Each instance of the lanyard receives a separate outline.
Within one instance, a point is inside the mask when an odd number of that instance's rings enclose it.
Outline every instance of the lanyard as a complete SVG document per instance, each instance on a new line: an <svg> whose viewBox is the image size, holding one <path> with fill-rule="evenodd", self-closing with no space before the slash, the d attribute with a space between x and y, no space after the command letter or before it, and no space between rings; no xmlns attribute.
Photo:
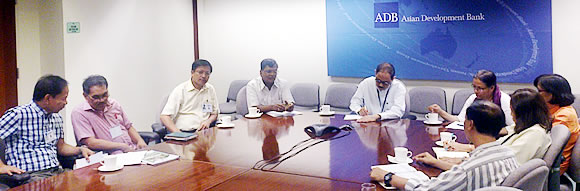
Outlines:
<svg viewBox="0 0 580 191"><path fill-rule="evenodd" d="M387 90L387 92L385 96L385 99L384 99L382 104L380 113L381 113L385 110L384 109L386 102L388 94L390 90L390 86ZM379 104L381 103L380 100L380 94L378 89L377 88L377 93Z"/></svg>

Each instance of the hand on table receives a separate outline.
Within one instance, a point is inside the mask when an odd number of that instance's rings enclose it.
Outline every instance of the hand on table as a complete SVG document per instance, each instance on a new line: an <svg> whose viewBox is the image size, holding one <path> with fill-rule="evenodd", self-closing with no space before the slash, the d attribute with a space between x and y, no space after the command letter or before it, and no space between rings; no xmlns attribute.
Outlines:
<svg viewBox="0 0 580 191"><path fill-rule="evenodd" d="M382 182L384 181L384 177L388 172L379 168L372 168L370 175L371 179L377 181Z"/></svg>
<svg viewBox="0 0 580 191"><path fill-rule="evenodd" d="M380 119L380 115L376 114L374 115L368 115L364 116L356 121L359 122L363 122L361 123L370 122L374 122Z"/></svg>
<svg viewBox="0 0 580 191"><path fill-rule="evenodd" d="M448 151L452 151L467 152L471 152L474 148L472 145L468 144L466 144L458 143L454 141L446 141L444 142L443 143L443 147Z"/></svg>

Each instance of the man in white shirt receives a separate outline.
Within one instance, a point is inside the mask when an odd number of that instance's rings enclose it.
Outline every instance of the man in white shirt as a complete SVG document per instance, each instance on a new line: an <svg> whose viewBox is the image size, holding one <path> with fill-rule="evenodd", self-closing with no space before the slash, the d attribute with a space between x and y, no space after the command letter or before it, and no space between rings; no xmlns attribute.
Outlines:
<svg viewBox="0 0 580 191"><path fill-rule="evenodd" d="M294 100L290 91L290 88L285 80L277 78L277 72L278 66L275 60L269 58L262 60L261 65L260 76L248 82L246 89L247 103L248 107L257 107L261 112L276 111L292 111L294 107Z"/></svg>
<svg viewBox="0 0 580 191"><path fill-rule="evenodd" d="M205 129L210 127L211 123L215 121L219 112L218 99L214 88L211 84L207 83L212 70L211 64L206 60L199 59L192 64L191 76L190 80L184 82L178 85L171 93L164 108L161 113L160 120L169 132L190 131Z"/></svg>
<svg viewBox="0 0 580 191"><path fill-rule="evenodd" d="M375 76L372 76L365 79L359 84L357 90L351 99L350 104L350 109L363 117L356 121L361 122L370 122L379 120L400 118L404 115L405 107L405 103L406 87L401 81L395 78L395 69L392 64L385 62L386 63L379 64L375 70Z"/></svg>

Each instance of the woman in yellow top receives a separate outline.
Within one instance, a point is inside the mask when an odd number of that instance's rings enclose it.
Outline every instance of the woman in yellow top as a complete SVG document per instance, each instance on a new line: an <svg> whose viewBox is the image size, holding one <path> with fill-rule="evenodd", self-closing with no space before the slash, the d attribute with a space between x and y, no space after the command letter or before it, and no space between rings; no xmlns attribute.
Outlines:
<svg viewBox="0 0 580 191"><path fill-rule="evenodd" d="M545 100L552 118L552 126L563 124L570 130L571 134L570 138L564 148L563 153L565 160L561 163L560 170L560 174L563 174L568 168L570 164L571 153L579 135L580 127L577 114L575 110L571 105L574 102L575 98L571 92L571 88L567 80L563 77L557 74L545 74L537 77L534 81L534 85L540 94Z"/></svg>

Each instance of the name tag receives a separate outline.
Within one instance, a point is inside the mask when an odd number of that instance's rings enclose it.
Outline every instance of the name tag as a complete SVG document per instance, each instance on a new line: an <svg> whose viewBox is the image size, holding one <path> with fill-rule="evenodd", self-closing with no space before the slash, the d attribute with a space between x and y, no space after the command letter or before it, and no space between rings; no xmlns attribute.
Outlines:
<svg viewBox="0 0 580 191"><path fill-rule="evenodd" d="M212 105L208 103L204 103L202 106L202 112L207 113L209 113L213 111L212 106Z"/></svg>
<svg viewBox="0 0 580 191"><path fill-rule="evenodd" d="M51 130L47 132L46 132L44 136L45 138L45 143L49 144L53 144L53 142L57 139L56 132L55 130Z"/></svg>
<svg viewBox="0 0 580 191"><path fill-rule="evenodd" d="M110 131L111 136L113 139L117 137L122 135L123 133L122 129L121 131L121 126L116 126L114 127L109 129Z"/></svg>

